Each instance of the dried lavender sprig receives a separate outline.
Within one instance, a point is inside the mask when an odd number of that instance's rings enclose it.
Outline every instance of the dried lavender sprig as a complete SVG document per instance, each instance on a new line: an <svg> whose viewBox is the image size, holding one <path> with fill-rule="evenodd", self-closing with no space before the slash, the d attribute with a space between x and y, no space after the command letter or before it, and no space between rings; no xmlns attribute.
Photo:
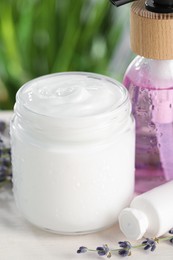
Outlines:
<svg viewBox="0 0 173 260"><path fill-rule="evenodd" d="M9 124L4 121L0 120L0 187L3 187L7 182L11 182L12 176L11 157L10 139L9 132Z"/></svg>
<svg viewBox="0 0 173 260"><path fill-rule="evenodd" d="M4 132L7 127L7 123L4 121L0 120L0 133L4 133Z"/></svg>
<svg viewBox="0 0 173 260"><path fill-rule="evenodd" d="M8 181L6 180L11 180L12 176L11 158L11 153L10 148L2 147L0 147L0 183L3 184L1 183Z"/></svg>
<svg viewBox="0 0 173 260"><path fill-rule="evenodd" d="M151 238L147 238L141 243L137 245L130 245L132 244L128 241L122 241L118 242L120 248L110 249L106 243L105 245L95 248L97 249L90 249L86 247L80 247L77 251L78 255L80 253L92 252L96 252L98 255L102 256L106 256L109 258L111 257L113 253L118 253L121 257L130 256L132 253L132 249L142 248L145 250L149 250L152 252L156 249L156 245L161 242L164 241L170 241L173 245L173 236L165 236L167 237ZM173 229L172 229L168 232L171 234L173 234Z"/></svg>

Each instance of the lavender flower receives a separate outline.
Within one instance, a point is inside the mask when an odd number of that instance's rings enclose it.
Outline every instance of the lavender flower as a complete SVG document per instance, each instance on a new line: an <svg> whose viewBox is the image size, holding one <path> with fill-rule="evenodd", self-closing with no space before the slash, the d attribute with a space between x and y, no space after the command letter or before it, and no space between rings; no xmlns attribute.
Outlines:
<svg viewBox="0 0 173 260"><path fill-rule="evenodd" d="M131 254L128 250L124 249L120 249L118 252L119 255L123 257L125 257L131 255Z"/></svg>
<svg viewBox="0 0 173 260"><path fill-rule="evenodd" d="M7 167L11 165L11 161L9 157L3 157L5 158L0 158L0 165L6 166Z"/></svg>
<svg viewBox="0 0 173 260"><path fill-rule="evenodd" d="M119 244L119 246L123 249L121 249L118 251L119 255L123 256L123 257L131 255L131 247L132 247L130 243L131 242L125 241L121 241L117 243Z"/></svg>
<svg viewBox="0 0 173 260"><path fill-rule="evenodd" d="M83 246L79 247L79 249L77 251L78 254L82 253L86 253L88 250L88 248Z"/></svg>
<svg viewBox="0 0 173 260"><path fill-rule="evenodd" d="M168 233L173 234L173 228L168 231L170 232Z"/></svg>
<svg viewBox="0 0 173 260"><path fill-rule="evenodd" d="M6 179L6 175L5 174L0 172L0 182L4 182Z"/></svg>
<svg viewBox="0 0 173 260"><path fill-rule="evenodd" d="M1 120L0 121L0 186L1 188L4 184L5 183L11 181L12 175L11 158L11 151L9 139L10 139L8 125L7 123Z"/></svg>
<svg viewBox="0 0 173 260"><path fill-rule="evenodd" d="M96 250L99 256L105 256L106 255L109 259L111 257L111 253L107 245L106 244L101 247L97 247Z"/></svg>
<svg viewBox="0 0 173 260"><path fill-rule="evenodd" d="M122 241L124 242L121 241L117 243L119 244L119 246L126 249L131 249L131 245L129 241Z"/></svg>
<svg viewBox="0 0 173 260"><path fill-rule="evenodd" d="M3 133L4 132L6 127L6 123L4 121L0 120L0 132Z"/></svg>
<svg viewBox="0 0 173 260"><path fill-rule="evenodd" d="M4 151L0 153L0 182L3 182L7 180L11 180L12 174L11 159L9 155L9 154L6 153L4 149L1 151Z"/></svg>
<svg viewBox="0 0 173 260"><path fill-rule="evenodd" d="M155 240L147 238L146 239L146 240L141 243L146 246L144 246L144 250L146 250L151 249L149 250L154 251L156 248L156 244Z"/></svg>
<svg viewBox="0 0 173 260"><path fill-rule="evenodd" d="M173 238L171 238L170 240L170 244L171 242L173 245Z"/></svg>

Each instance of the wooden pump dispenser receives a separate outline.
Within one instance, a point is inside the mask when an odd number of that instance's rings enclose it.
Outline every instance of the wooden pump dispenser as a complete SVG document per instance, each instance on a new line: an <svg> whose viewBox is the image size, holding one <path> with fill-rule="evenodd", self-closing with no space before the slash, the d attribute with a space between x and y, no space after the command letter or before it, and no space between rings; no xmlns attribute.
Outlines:
<svg viewBox="0 0 173 260"><path fill-rule="evenodd" d="M131 47L133 51L137 54L146 58L164 60L173 60L173 1L168 0L164 0L150 1L138 0L140 1L136 1L132 4L131 11Z"/></svg>
<svg viewBox="0 0 173 260"><path fill-rule="evenodd" d="M138 55L143 56L150 59L169 60L173 60L173 0L135 0L137 1L131 0L110 0L114 5L118 6L134 1L131 7L131 47L134 52Z"/></svg>

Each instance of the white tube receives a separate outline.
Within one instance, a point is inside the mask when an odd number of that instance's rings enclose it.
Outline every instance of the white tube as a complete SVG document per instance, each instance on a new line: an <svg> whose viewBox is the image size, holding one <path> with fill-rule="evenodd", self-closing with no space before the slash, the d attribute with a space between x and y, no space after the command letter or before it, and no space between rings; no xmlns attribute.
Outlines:
<svg viewBox="0 0 173 260"><path fill-rule="evenodd" d="M127 208L122 211L119 216L119 222L120 228L127 238L128 239L138 240L144 236L154 237L158 237L169 231L173 226L173 211L172 207L173 187L173 181L172 181L153 189L134 198L131 203L130 208Z"/></svg>

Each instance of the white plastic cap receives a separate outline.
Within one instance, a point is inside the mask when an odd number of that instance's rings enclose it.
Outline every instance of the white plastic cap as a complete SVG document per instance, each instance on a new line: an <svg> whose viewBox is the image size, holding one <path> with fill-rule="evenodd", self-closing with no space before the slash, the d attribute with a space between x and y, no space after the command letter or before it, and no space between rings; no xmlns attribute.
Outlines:
<svg viewBox="0 0 173 260"><path fill-rule="evenodd" d="M146 216L142 211L132 208L124 208L126 209L122 210L119 216L119 225L121 230L127 238L128 239L137 240L142 238L146 231L148 227L148 220Z"/></svg>

